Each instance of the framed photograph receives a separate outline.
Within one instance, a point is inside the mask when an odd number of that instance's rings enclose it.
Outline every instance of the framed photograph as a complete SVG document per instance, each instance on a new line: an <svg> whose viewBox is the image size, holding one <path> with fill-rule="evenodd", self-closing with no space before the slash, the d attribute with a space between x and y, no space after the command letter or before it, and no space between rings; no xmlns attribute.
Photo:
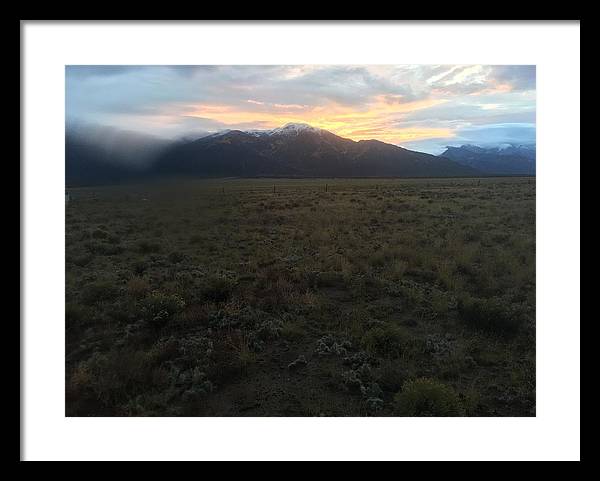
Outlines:
<svg viewBox="0 0 600 481"><path fill-rule="evenodd" d="M24 22L22 26L23 203L21 420L22 460L579 460L579 168L580 22Z"/></svg>

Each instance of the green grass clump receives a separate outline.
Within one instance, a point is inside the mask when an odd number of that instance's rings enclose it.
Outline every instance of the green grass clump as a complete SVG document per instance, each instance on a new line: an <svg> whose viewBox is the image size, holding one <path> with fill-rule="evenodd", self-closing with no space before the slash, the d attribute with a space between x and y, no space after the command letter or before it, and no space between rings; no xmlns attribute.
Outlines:
<svg viewBox="0 0 600 481"><path fill-rule="evenodd" d="M142 312L144 320L151 326L156 328L160 328L166 325L173 315L181 311L185 308L185 302L178 294L168 294L158 291L152 291L143 301Z"/></svg>
<svg viewBox="0 0 600 481"><path fill-rule="evenodd" d="M463 296L458 303L458 311L461 318L465 322L472 327L490 333L502 336L511 337L517 334L523 323L524 319L522 314L519 309L498 298L481 299L470 296Z"/></svg>
<svg viewBox="0 0 600 481"><path fill-rule="evenodd" d="M397 357L401 355L409 339L408 333L401 326L385 325L384 326L371 328L365 334L363 338L363 344L366 350L371 353L388 357Z"/></svg>
<svg viewBox="0 0 600 481"><path fill-rule="evenodd" d="M458 396L452 388L435 380L427 378L418 378L404 383L401 391L394 396L394 405L396 414L403 416L444 417L459 416L463 414L463 410Z"/></svg>

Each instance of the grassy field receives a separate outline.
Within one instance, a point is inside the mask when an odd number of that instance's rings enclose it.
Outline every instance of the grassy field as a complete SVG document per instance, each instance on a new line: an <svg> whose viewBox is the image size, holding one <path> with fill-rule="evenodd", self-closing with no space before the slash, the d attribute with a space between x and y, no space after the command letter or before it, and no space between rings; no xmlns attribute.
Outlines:
<svg viewBox="0 0 600 481"><path fill-rule="evenodd" d="M66 415L77 416L535 416L535 179L519 178L470 179L202 180L169 183L71 189L74 198L66 207Z"/></svg>

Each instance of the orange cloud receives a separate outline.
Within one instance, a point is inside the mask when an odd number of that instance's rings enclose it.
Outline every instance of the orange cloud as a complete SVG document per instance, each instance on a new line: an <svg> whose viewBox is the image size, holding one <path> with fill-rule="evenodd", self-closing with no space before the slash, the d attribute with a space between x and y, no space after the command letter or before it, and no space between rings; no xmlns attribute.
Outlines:
<svg viewBox="0 0 600 481"><path fill-rule="evenodd" d="M362 108L358 108L332 103L322 106L307 106L295 104L277 104L271 105L256 101L249 102L252 106L239 106L212 104L189 105L184 108L186 116L209 119L231 126L242 124L260 123L263 128L275 128L291 122L301 122L330 131L338 135L355 140L374 139L397 144L404 142L432 138L453 137L451 129L403 127L401 121L404 114L428 108L447 102L442 99L431 99L408 102L401 102L401 98L391 103L388 96L381 95Z"/></svg>
<svg viewBox="0 0 600 481"><path fill-rule="evenodd" d="M475 92L473 92L468 95L475 96L508 93L513 91L513 87L507 83L496 83L492 86Z"/></svg>

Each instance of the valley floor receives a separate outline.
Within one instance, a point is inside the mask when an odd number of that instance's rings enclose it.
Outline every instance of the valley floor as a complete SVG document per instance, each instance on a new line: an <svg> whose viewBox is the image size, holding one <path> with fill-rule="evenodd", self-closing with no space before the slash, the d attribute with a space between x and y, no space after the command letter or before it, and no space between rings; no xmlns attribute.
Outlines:
<svg viewBox="0 0 600 481"><path fill-rule="evenodd" d="M75 416L535 416L535 178L484 178L480 179L253 179L208 180L71 189L72 199L66 206L66 415Z"/></svg>

